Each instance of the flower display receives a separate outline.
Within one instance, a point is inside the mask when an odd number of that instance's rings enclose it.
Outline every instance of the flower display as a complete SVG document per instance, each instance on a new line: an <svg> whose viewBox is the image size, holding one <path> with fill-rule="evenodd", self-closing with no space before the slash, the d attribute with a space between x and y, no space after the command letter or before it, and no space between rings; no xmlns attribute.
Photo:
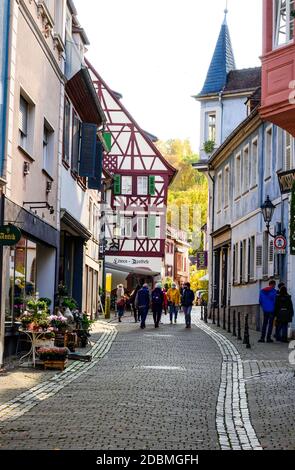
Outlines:
<svg viewBox="0 0 295 470"><path fill-rule="evenodd" d="M58 329L67 325L67 318L62 315L51 315L49 318L49 319L51 326Z"/></svg>
<svg viewBox="0 0 295 470"><path fill-rule="evenodd" d="M45 361L48 360L65 360L68 356L69 352L68 348L60 348L56 347L48 348L42 347L38 349L38 354L40 358L40 359Z"/></svg>

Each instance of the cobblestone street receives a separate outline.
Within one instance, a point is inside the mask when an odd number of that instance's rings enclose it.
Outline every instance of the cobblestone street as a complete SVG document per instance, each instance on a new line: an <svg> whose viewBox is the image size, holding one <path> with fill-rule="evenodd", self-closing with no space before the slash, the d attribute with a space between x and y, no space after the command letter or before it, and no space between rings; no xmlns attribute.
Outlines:
<svg viewBox="0 0 295 470"><path fill-rule="evenodd" d="M185 330L183 315L179 316L178 325L170 325L167 316L163 318L163 325L155 331L150 317L146 330L142 331L133 322L131 317L125 317L122 324L100 322L102 333L97 336L91 351L93 358L91 363L72 363L64 372L42 378L39 384L4 402L2 397L0 409L0 445L2 449L89 449L94 450L141 449L161 450L196 449L291 449L295 446L294 426L292 422L294 377L287 361L288 353L286 345L256 345L256 333L252 335L253 346L250 351L218 327L208 326L199 320L199 311L195 309L192 330Z"/></svg>

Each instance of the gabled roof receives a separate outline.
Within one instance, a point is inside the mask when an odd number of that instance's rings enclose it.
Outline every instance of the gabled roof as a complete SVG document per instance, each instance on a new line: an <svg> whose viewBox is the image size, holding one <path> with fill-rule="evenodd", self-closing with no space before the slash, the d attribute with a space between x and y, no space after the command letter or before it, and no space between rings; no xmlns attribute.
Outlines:
<svg viewBox="0 0 295 470"><path fill-rule="evenodd" d="M249 68L238 70L233 70L228 73L225 87L223 91L226 92L234 92L250 90L256 89L261 86L261 67L256 67L254 68Z"/></svg>
<svg viewBox="0 0 295 470"><path fill-rule="evenodd" d="M225 87L228 73L231 71L236 69L234 55L231 42L229 30L226 19L226 15L222 25L215 49L207 75L206 79L201 92L198 96L200 97L204 95L216 93L220 92Z"/></svg>
<svg viewBox="0 0 295 470"><path fill-rule="evenodd" d="M141 129L141 128L128 111L120 100L98 73L87 59L85 61L92 75L92 79L98 88L98 94L101 94L101 99L104 104L102 106L107 118L107 122L106 126L114 137L114 143L108 155L114 155L118 152L125 158L138 158L140 156L140 147L144 146L144 157L147 157L150 167L143 167L146 172L155 171L155 166L160 161L161 170L157 167L156 171L164 171L169 174L170 184L177 173L177 171L164 157L155 145L153 141L157 138ZM129 135L127 139L124 138L124 143L119 145L118 140L124 128L126 128ZM134 129L131 131L131 126Z"/></svg>

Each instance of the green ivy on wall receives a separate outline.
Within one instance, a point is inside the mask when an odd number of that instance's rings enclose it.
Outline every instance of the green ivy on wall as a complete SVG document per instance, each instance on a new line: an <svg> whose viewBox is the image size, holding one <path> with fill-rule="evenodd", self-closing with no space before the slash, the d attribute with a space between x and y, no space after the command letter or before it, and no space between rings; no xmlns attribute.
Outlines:
<svg viewBox="0 0 295 470"><path fill-rule="evenodd" d="M293 183L291 198L291 203L290 222L290 253L291 255L295 255L295 180Z"/></svg>

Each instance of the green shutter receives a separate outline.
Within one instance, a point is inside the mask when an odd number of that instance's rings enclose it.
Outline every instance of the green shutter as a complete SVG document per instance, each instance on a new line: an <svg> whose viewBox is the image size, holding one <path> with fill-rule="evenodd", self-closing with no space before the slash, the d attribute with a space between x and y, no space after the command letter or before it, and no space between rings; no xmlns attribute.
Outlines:
<svg viewBox="0 0 295 470"><path fill-rule="evenodd" d="M104 132L103 134L103 138L106 146L108 150L108 153L111 149L112 145L112 137L111 133L107 132Z"/></svg>
<svg viewBox="0 0 295 470"><path fill-rule="evenodd" d="M149 176L149 195L155 195L155 176Z"/></svg>
<svg viewBox="0 0 295 470"><path fill-rule="evenodd" d="M154 239L156 235L156 215L150 215L148 218L148 236L150 239Z"/></svg>
<svg viewBox="0 0 295 470"><path fill-rule="evenodd" d="M117 195L121 194L121 176L119 175L114 175L114 194Z"/></svg>

